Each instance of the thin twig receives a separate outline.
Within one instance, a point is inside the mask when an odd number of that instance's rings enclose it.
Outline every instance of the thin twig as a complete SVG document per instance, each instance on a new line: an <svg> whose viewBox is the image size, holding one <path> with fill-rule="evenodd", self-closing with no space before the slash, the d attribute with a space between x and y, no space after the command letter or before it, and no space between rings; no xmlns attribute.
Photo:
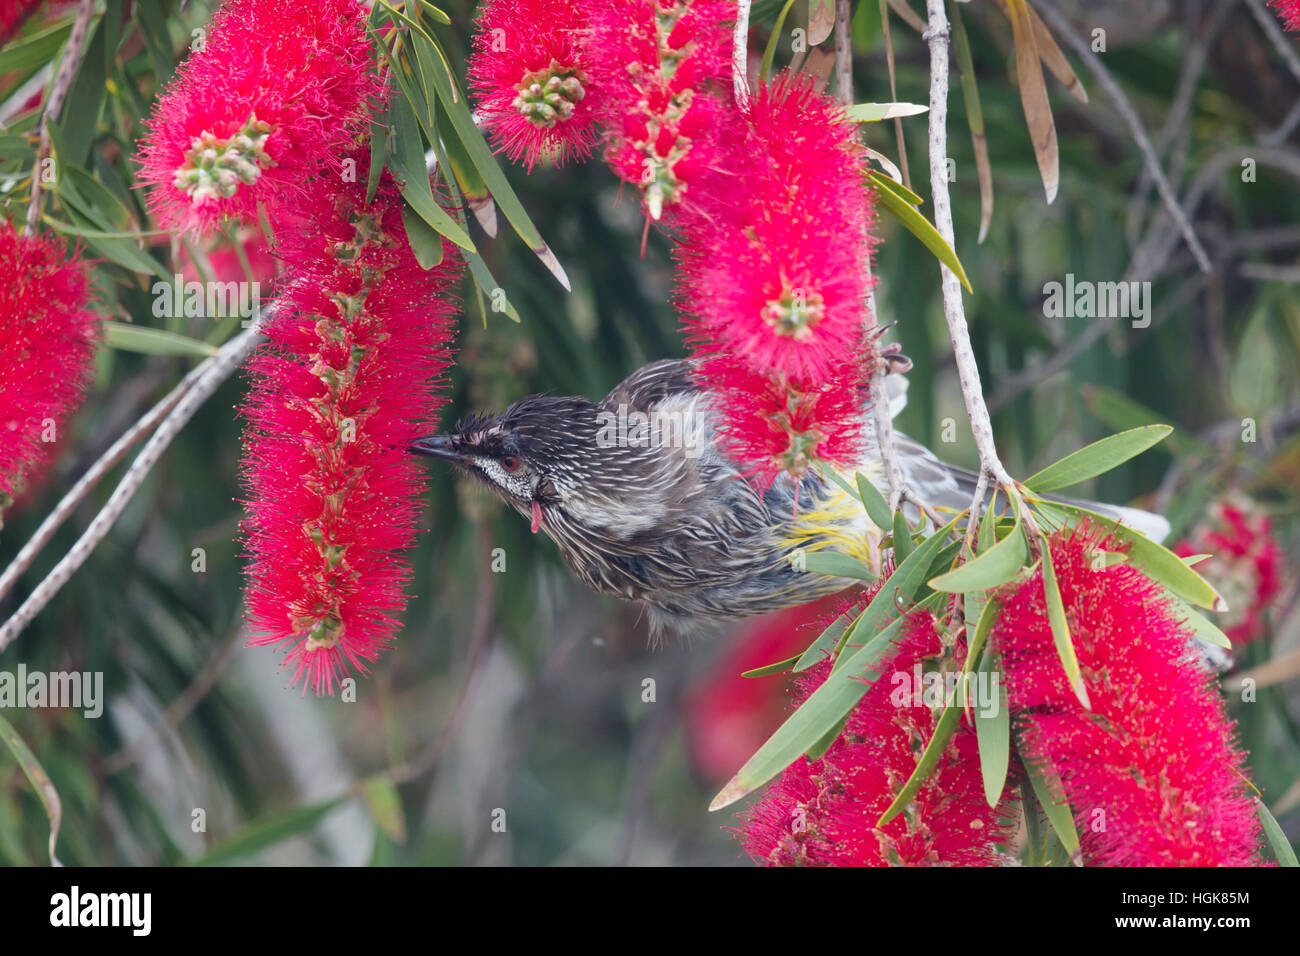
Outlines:
<svg viewBox="0 0 1300 956"><path fill-rule="evenodd" d="M743 109L747 107L749 102L748 67L748 36L751 0L739 0L737 7L737 15L733 35L733 60L732 64L734 97L738 106Z"/></svg>
<svg viewBox="0 0 1300 956"><path fill-rule="evenodd" d="M944 311L965 406L983 470L1011 498L1020 499L1019 488L1006 470L998 454L965 316L960 283L955 273L945 264L940 263ZM928 26L925 36L930 49L929 159L934 221L937 230L951 248L956 248L947 175L946 123L949 80L949 28L943 0L927 0ZM1027 508L1021 507L1022 520L1031 536L1038 531ZM983 503L981 495L972 501L969 522L976 522Z"/></svg>
<svg viewBox="0 0 1300 956"><path fill-rule="evenodd" d="M42 184L41 176L43 163L50 156L51 144L49 122L56 120L69 91L85 50L85 43L95 6L94 0L80 0L77 16L67 42L61 63L41 116L38 150L32 172L31 190L24 234L33 234L40 215Z"/></svg>
<svg viewBox="0 0 1300 956"><path fill-rule="evenodd" d="M213 356L206 359L187 376L192 382L136 458L106 503L74 545L0 629L0 654L49 602L103 540L177 434L210 396L239 366L259 342L263 325L277 309L277 304L273 303L254 316L250 327L230 340Z"/></svg>
<svg viewBox="0 0 1300 956"><path fill-rule="evenodd" d="M1292 41L1287 37L1278 24L1275 15L1268 10L1262 0L1246 0L1247 5L1269 40L1278 52L1295 78L1300 81L1300 56L1297 52Z"/></svg>
<svg viewBox="0 0 1300 956"><path fill-rule="evenodd" d="M1162 168L1153 146L1139 117L1123 90L1088 44L1048 0L1039 0L1034 7L1050 25L1058 36L1063 36L1067 42L1086 63L1129 128L1131 135L1142 154L1160 195L1202 270L1206 272L1212 271L1210 261Z"/></svg>
<svg viewBox="0 0 1300 956"><path fill-rule="evenodd" d="M0 576L0 599L4 598L65 521L108 472L122 460L130 449L141 440L172 410L197 379L203 366L198 366L111 445L64 496Z"/></svg>

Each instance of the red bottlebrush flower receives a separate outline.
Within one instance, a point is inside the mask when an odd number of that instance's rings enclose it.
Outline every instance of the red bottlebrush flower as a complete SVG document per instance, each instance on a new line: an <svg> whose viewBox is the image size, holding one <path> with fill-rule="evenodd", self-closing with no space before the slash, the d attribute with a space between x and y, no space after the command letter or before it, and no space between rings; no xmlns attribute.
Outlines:
<svg viewBox="0 0 1300 956"><path fill-rule="evenodd" d="M484 124L498 150L506 153L513 162L523 162L529 170L545 155L560 164L572 158L585 158L599 137L597 113L598 87L593 86L588 59L579 43L585 11L570 0L489 0L478 15L472 52L468 64L468 78L478 101Z"/></svg>
<svg viewBox="0 0 1300 956"><path fill-rule="evenodd" d="M718 218L718 227L691 230L684 258L685 281L679 297L692 320L692 336L700 353L733 356L758 372L778 372L803 385L823 381L832 367L858 352L868 323L866 270L873 244L871 195L865 179L865 153L856 141L856 125L847 120L839 106L799 79L787 75L760 90L748 110L749 130L731 165L744 189L723 185L724 196L738 208Z"/></svg>
<svg viewBox="0 0 1300 956"><path fill-rule="evenodd" d="M90 375L98 317L89 308L90 281L78 257L66 258L63 243L54 237L22 236L8 223L0 225L0 494L15 496L32 476L48 462L53 443L82 395Z"/></svg>
<svg viewBox="0 0 1300 956"><path fill-rule="evenodd" d="M787 674L755 679L741 677L742 672L767 665L803 651L827 625L822 620L845 601L837 594L813 603L764 616L747 625L732 640L729 650L692 690L687 701L685 720L687 746L693 763L705 776L722 781L728 778L780 726L788 711Z"/></svg>
<svg viewBox="0 0 1300 956"><path fill-rule="evenodd" d="M165 228L207 232L226 217L255 223L258 203L274 205L301 194L311 176L321 169L336 170L353 145L371 102L383 92L374 74L365 30L366 8L357 0L322 0L307 5L290 0L226 0L193 53L158 100L139 149L142 183L149 185L148 205L155 219Z"/></svg>
<svg viewBox="0 0 1300 956"><path fill-rule="evenodd" d="M924 661L938 657L943 652L934 616L914 611L895 652L883 663L881 674L850 714L843 732L819 761L800 757L768 789L764 796L741 816L740 836L750 857L769 865L994 865L1003 861L997 844L1009 838L1005 807L990 808L984 798L975 731L963 723L954 733L933 775L924 783L908 809L880 828L876 824L915 768L922 744L932 736L937 720L922 690L914 686ZM809 670L800 682L800 701L804 700L828 677L829 661Z"/></svg>
<svg viewBox="0 0 1300 956"><path fill-rule="evenodd" d="M424 486L416 463L405 451L411 442L430 431L441 400L434 388L449 362L452 304L447 297L460 265L450 244L439 267L426 272L417 263L402 230L400 192L386 174L372 204L364 205L364 174L355 185L320 179L296 219L280 225L280 251L293 275L281 301L287 307L268 328L269 341L250 362L254 383L245 411L249 422L243 471L248 490L249 616L258 636L252 645L290 645L284 666L317 693L333 692L333 683L351 668L363 674L392 639L410 569L400 554L412 545Z"/></svg>
<svg viewBox="0 0 1300 956"><path fill-rule="evenodd" d="M1215 688L1187 650L1191 632L1160 587L1131 565L1092 570L1095 549L1121 550L1101 532L1083 527L1052 537L1052 561L1092 710L1085 710L1069 686L1054 643L1046 611L1041 570L1009 592L991 640L1001 654L1013 718L1019 718L1024 756L1058 774L1077 821L1084 862L1092 866L1249 865L1258 862L1260 829L1244 773L1244 755L1234 745L1234 731Z"/></svg>
<svg viewBox="0 0 1300 956"><path fill-rule="evenodd" d="M666 211L698 211L695 181L712 177L711 169L722 168L724 145L735 131L736 114L730 102L731 29L736 14L735 0L627 0L617 3L587 0L589 28L585 39L592 76L602 92L609 129L605 159L620 178L641 188L648 215L658 221Z"/></svg>
<svg viewBox="0 0 1300 956"><path fill-rule="evenodd" d="M1197 570L1212 581L1231 609L1223 615L1223 631L1235 643L1246 644L1266 634L1265 612L1281 590L1282 551L1273 536L1270 518L1246 500L1230 500L1217 503L1212 510L1210 518L1174 549L1180 556L1211 554Z"/></svg>
<svg viewBox="0 0 1300 956"><path fill-rule="evenodd" d="M840 108L799 78L785 76L757 92L745 115L746 133L734 139L729 160L697 184L705 214L690 218L678 254L680 269L677 295L694 353L704 358L700 376L705 386L723 396L719 416L733 453L767 481L783 471L798 477L816 460L849 464L859 453L859 429L867 396L861 374L871 360L866 268L873 247L871 196L863 175L865 156Z"/></svg>
<svg viewBox="0 0 1300 956"><path fill-rule="evenodd" d="M768 487L779 475L801 478L818 462L852 463L861 459L861 431L866 387L858 364L850 361L833 370L820 385L798 390L780 376L764 376L720 355L706 360L700 368L700 376L712 393L720 437L733 459L744 464L748 474L762 487Z"/></svg>
<svg viewBox="0 0 1300 956"><path fill-rule="evenodd" d="M1300 31L1300 0L1269 0L1270 5L1276 9L1280 19L1282 19L1288 30L1295 31Z"/></svg>

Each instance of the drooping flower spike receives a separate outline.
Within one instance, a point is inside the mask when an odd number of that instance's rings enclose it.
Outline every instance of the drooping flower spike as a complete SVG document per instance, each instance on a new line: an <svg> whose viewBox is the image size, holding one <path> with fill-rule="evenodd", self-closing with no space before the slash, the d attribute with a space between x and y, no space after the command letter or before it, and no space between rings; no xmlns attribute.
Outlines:
<svg viewBox="0 0 1300 956"><path fill-rule="evenodd" d="M89 308L90 280L77 256L66 257L63 242L55 236L21 236L10 222L0 225L0 496L15 497L49 460L54 446L83 393L89 379L97 329L97 315Z"/></svg>
<svg viewBox="0 0 1300 956"><path fill-rule="evenodd" d="M253 388L244 412L249 421L243 470L248 496L246 529L251 557L247 602L256 645L282 645L293 682L327 694L347 672L363 673L393 639L410 569L402 554L412 546L424 485L417 464L405 449L432 428L443 400L436 389L450 358L452 301L449 297L461 264L448 244L441 264L428 272L417 263L402 229L400 191L385 173L373 203L364 204L365 174L355 183L319 179L295 217L281 222L277 239L290 276L282 302L286 308L267 330L270 341L252 360Z"/></svg>
<svg viewBox="0 0 1300 956"><path fill-rule="evenodd" d="M1100 531L1083 527L1053 536L1050 553L1090 706L1086 711L1066 680L1047 615L1041 570L1010 590L990 640L1001 655L1013 719L1022 730L1024 757L1057 775L1076 818L1084 864L1101 866L1256 865L1262 835L1245 773L1245 761L1217 690L1188 647L1192 632L1164 590L1127 563L1094 571L1095 550L1124 550Z"/></svg>
<svg viewBox="0 0 1300 956"><path fill-rule="evenodd" d="M256 224L259 203L275 206L302 194L310 177L322 171L337 171L364 126L372 102L381 94L365 29L366 9L358 0L321 0L306 4L291 0L227 0L157 102L139 149L142 183L148 185L148 209L163 228L206 233L228 218Z"/></svg>
<svg viewBox="0 0 1300 956"><path fill-rule="evenodd" d="M640 189L648 216L655 220L700 211L701 197L691 193L709 188L692 184L710 178L714 168L723 168L725 143L739 130L730 91L731 30L737 7L733 0L583 0L589 22L585 38L590 69L601 94L607 129L606 160L618 177Z"/></svg>

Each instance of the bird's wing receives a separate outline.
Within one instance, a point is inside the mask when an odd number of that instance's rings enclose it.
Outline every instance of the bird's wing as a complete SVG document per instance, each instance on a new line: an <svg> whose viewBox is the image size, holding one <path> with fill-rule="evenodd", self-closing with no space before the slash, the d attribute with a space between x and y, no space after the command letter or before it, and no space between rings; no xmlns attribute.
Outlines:
<svg viewBox="0 0 1300 956"><path fill-rule="evenodd" d="M643 366L610 391L601 404L605 409L615 410L624 405L628 410L649 411L671 396L693 393L699 389L693 375L694 362L688 360L662 360Z"/></svg>

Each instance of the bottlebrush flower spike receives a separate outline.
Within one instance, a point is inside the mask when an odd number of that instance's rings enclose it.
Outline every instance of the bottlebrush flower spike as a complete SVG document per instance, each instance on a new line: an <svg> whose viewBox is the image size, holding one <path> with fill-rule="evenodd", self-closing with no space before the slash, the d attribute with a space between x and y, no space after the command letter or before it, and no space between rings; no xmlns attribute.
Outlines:
<svg viewBox="0 0 1300 956"><path fill-rule="evenodd" d="M1234 746L1234 730L1216 690L1188 650L1191 632L1163 590L1136 568L1125 564L1093 571L1092 556L1097 549L1123 550L1100 531L1084 527L1052 537L1051 557L1092 710L1085 711L1069 685L1055 647L1045 605L1041 570L1009 593L990 641L1001 652L1011 712L1022 728L1023 756L1058 773L1077 822L1084 863L1103 866L1248 865L1256 864L1261 833L1244 772L1244 754Z"/></svg>
<svg viewBox="0 0 1300 956"><path fill-rule="evenodd" d="M753 372L724 356L715 356L700 365L699 376L711 391L720 437L733 459L744 464L747 473L761 487L767 487L781 475L800 480L818 463L845 463L859 460L863 438L861 431L866 388L856 362L848 362L833 370L820 385L799 390L778 374L773 376Z"/></svg>
<svg viewBox="0 0 1300 956"><path fill-rule="evenodd" d="M258 203L277 204L300 194L313 173L338 169L341 157L349 153L371 103L383 91L373 72L370 48L365 32L366 8L357 0L326 0L305 4L290 0L227 0L157 103L138 151L142 182L149 186L148 207L163 228L208 232L226 217L256 223Z"/></svg>
<svg viewBox="0 0 1300 956"><path fill-rule="evenodd" d="M782 373L798 386L821 382L834 366L857 354L873 317L868 314L866 269L872 252L872 196L864 178L866 154L857 142L856 125L848 121L839 106L812 88L807 79L786 75L757 92L748 113L748 131L728 165L736 177L719 183L711 222L689 230L682 255L684 282L678 296L691 320L691 337L700 353L734 356L756 371Z"/></svg>
<svg viewBox="0 0 1300 956"><path fill-rule="evenodd" d="M937 720L931 708L911 690L920 667L943 652L935 618L926 612L913 612L895 652L883 664L880 675L850 714L844 730L822 758L813 762L802 756L769 786L763 797L741 816L738 834L751 858L768 865L886 866L891 865L996 865L1004 859L997 845L1009 837L1005 807L991 809L984 798L975 731L963 723L954 733L934 773L922 786L907 810L882 827L875 826L915 768L922 748L933 734ZM799 685L800 702L825 681L831 667L829 660L806 672Z"/></svg>
<svg viewBox="0 0 1300 956"><path fill-rule="evenodd" d="M1246 644L1266 634L1265 612L1281 591L1282 552L1273 535L1270 518L1247 500L1231 499L1216 503L1207 522L1197 527L1189 537L1174 548L1175 552L1184 557L1199 554L1211 554L1196 570L1213 582L1229 606L1220 623L1226 635L1235 643Z"/></svg>
<svg viewBox="0 0 1300 956"><path fill-rule="evenodd" d="M89 307L90 280L76 255L67 259L62 241L50 236L21 236L9 222L0 226L0 496L15 497L32 475L48 462L53 444L82 395L90 374L98 317Z"/></svg>
<svg viewBox="0 0 1300 956"><path fill-rule="evenodd" d="M1269 0L1270 5L1276 9L1280 18L1282 19L1288 30L1300 32L1300 0Z"/></svg>
<svg viewBox="0 0 1300 956"><path fill-rule="evenodd" d="M592 74L602 92L609 131L605 158L618 177L641 188L648 216L657 221L669 210L699 211L693 181L711 176L710 170L721 165L724 146L735 127L736 114L730 100L731 29L736 17L735 0L585 0L589 24L585 41Z"/></svg>
<svg viewBox="0 0 1300 956"><path fill-rule="evenodd" d="M599 138L597 113L598 89L592 85L589 62L580 44L584 11L571 0L490 0L479 11L468 69L469 82L477 98L484 125L497 149L531 170L542 157L550 157L560 164L572 158L585 159Z"/></svg>
<svg viewBox="0 0 1300 956"><path fill-rule="evenodd" d="M425 272L417 263L402 230L400 193L386 173L373 203L364 205L365 174L359 184L320 180L296 218L279 226L280 249L293 277L282 302L289 307L268 328L269 341L250 362L254 383L244 412L248 419L243 474L249 494L245 527L251 559L247 600L252 627L260 634L251 645L289 645L284 666L317 693L332 693L334 682L350 669L363 673L392 640L410 569L400 554L412 545L424 486L415 461L405 452L411 441L430 432L442 400L434 389L450 358L452 304L448 297L460 264L448 243L440 266Z"/></svg>

